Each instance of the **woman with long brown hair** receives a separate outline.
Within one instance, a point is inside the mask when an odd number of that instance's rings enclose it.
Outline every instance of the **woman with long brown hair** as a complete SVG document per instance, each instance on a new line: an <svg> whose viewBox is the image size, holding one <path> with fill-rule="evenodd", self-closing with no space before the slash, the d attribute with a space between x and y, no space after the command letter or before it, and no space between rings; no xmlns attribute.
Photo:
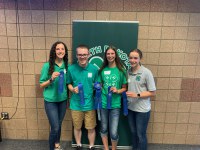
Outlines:
<svg viewBox="0 0 200 150"><path fill-rule="evenodd" d="M45 109L50 125L51 128L49 138L49 144L50 150L63 150L60 146L61 126L66 112L67 98L66 77L68 66L68 51L67 47L63 42L59 41L53 44L51 48L49 58L49 62L46 62L43 66L42 71L41 69L40 83L40 87L43 88L44 103Z"/></svg>
<svg viewBox="0 0 200 150"><path fill-rule="evenodd" d="M126 86L127 82L126 77L126 73L124 68L117 53L117 49L113 46L109 46L105 51L104 60L103 64L99 71L99 75L98 80L102 85L102 109L100 110L101 120L101 131L100 129L103 144L105 150L109 150L108 143L108 135L107 137L108 131L108 127L109 129L112 146L112 150L116 150L119 137L118 132L118 126L120 113L121 103L121 93L125 91L126 91Z"/></svg>

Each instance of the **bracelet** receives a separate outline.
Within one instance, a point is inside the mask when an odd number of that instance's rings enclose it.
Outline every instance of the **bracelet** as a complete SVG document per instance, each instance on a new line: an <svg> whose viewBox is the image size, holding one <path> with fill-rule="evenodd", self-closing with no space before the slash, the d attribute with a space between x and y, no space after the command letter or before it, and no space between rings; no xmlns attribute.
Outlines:
<svg viewBox="0 0 200 150"><path fill-rule="evenodd" d="M49 80L51 84L53 81L53 79L51 78Z"/></svg>

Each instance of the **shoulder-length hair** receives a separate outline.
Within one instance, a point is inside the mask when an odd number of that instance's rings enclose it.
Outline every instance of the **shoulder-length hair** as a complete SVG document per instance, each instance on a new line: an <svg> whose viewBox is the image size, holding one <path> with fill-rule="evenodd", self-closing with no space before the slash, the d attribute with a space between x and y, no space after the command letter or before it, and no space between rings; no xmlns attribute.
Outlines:
<svg viewBox="0 0 200 150"><path fill-rule="evenodd" d="M50 68L49 66L49 72L48 70L49 75L52 75L53 71L54 73L54 68L56 56L56 46L59 44L63 44L65 49L65 57L64 55L63 59L65 66L67 72L68 64L68 49L66 45L66 44L61 41L56 41L58 42L55 42L52 46L50 50L49 59L49 64Z"/></svg>

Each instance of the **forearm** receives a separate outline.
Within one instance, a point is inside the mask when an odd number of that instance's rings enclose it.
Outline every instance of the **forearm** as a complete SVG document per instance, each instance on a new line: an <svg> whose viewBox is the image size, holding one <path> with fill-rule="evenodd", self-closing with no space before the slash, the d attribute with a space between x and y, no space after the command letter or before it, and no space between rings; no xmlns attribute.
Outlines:
<svg viewBox="0 0 200 150"><path fill-rule="evenodd" d="M154 94L157 92L153 91L144 91L140 93L136 93L139 94L140 94L140 98L152 97L156 95Z"/></svg>
<svg viewBox="0 0 200 150"><path fill-rule="evenodd" d="M120 94L127 90L127 85L122 85L122 88L117 90L117 93Z"/></svg>
<svg viewBox="0 0 200 150"><path fill-rule="evenodd" d="M124 93L122 92L126 91L126 88L120 88L122 89L118 89L117 92L119 94Z"/></svg>
<svg viewBox="0 0 200 150"><path fill-rule="evenodd" d="M50 85L60 74L59 72L53 72L51 76L51 78L50 78L46 81L40 84L40 87L43 88L44 88Z"/></svg>
<svg viewBox="0 0 200 150"><path fill-rule="evenodd" d="M52 81L50 79L40 84L40 88L44 88L50 85Z"/></svg>
<svg viewBox="0 0 200 150"><path fill-rule="evenodd" d="M68 87L69 91L74 92L74 88L73 88L72 84L68 84Z"/></svg>

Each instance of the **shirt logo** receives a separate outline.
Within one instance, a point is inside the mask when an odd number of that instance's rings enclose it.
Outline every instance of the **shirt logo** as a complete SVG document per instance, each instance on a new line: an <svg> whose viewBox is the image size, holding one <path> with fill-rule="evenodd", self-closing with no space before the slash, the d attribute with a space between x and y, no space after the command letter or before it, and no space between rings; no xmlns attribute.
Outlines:
<svg viewBox="0 0 200 150"><path fill-rule="evenodd" d="M88 78L91 78L92 77L92 73L88 73Z"/></svg>
<svg viewBox="0 0 200 150"><path fill-rule="evenodd" d="M105 83L105 87L111 86L116 87L117 85L118 80L119 82L119 76L118 78L116 74L112 74L110 75L105 75L104 77L105 81L104 85Z"/></svg>
<svg viewBox="0 0 200 150"><path fill-rule="evenodd" d="M138 76L136 76L136 81L140 81L141 80L141 76L136 75Z"/></svg>

